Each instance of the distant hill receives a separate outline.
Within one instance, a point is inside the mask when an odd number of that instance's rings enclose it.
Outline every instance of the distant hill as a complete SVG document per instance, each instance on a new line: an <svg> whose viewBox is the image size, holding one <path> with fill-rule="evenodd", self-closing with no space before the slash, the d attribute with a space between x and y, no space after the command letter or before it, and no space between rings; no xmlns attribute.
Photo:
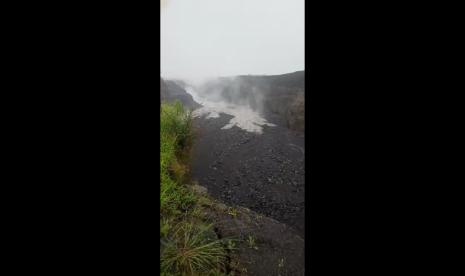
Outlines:
<svg viewBox="0 0 465 276"><path fill-rule="evenodd" d="M292 88L297 88L304 89L305 81L305 71L295 71L297 72L278 75L267 75L263 76L257 75L242 75L238 77L244 80L257 85L261 85L274 86Z"/></svg>
<svg viewBox="0 0 465 276"><path fill-rule="evenodd" d="M173 102L178 99L184 106L190 109L194 109L200 107L200 105L194 101L191 95L186 92L183 88L174 81L169 80L165 80L162 78L160 78L160 96L161 102Z"/></svg>
<svg viewBox="0 0 465 276"><path fill-rule="evenodd" d="M304 131L305 115L305 71L299 71L291 73L278 75L263 76L257 75L244 75L228 78L219 78L209 82L199 87L199 91L207 95L214 95L219 92L226 101L238 104L246 104L256 110L258 110L270 120L286 126L293 130Z"/></svg>

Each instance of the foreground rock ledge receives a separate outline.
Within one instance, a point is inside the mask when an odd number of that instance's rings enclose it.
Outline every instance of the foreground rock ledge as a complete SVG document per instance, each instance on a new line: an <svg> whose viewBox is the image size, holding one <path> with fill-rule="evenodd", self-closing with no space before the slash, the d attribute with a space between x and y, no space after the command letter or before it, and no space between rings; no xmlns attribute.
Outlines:
<svg viewBox="0 0 465 276"><path fill-rule="evenodd" d="M259 214L247 208L241 207L231 207L217 201L212 200L211 204L205 205L205 216L214 223L215 231L219 238L230 238L234 239L236 249L230 255L231 260L229 266L237 275L256 275L260 276L281 275L304 275L305 269L305 243L303 238L292 228L271 218ZM199 185L191 185L189 188L199 195L207 196L207 188Z"/></svg>

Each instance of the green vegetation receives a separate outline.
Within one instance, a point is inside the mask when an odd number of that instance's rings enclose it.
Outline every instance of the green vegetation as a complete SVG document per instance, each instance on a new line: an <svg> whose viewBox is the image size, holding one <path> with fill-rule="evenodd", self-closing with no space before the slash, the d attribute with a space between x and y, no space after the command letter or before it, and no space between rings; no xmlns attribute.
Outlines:
<svg viewBox="0 0 465 276"><path fill-rule="evenodd" d="M187 187L189 179L187 161L192 140L191 115L177 102L173 104L162 104L161 109L160 134L160 155L160 168L161 172L160 187L160 237L161 275L169 276L180 275L224 275L224 265L226 258L226 252L223 245L203 216L202 209L207 200L191 192Z"/></svg>
<svg viewBox="0 0 465 276"><path fill-rule="evenodd" d="M237 218L237 209L230 207L229 206L228 213L228 214L235 218L236 216Z"/></svg>
<svg viewBox="0 0 465 276"><path fill-rule="evenodd" d="M163 104L161 109L160 132L160 172L161 176L160 199L160 210L162 215L171 216L178 215L189 209L195 202L195 198L193 194L188 191L182 182L185 180L186 168L182 163L183 154L186 150L192 139L191 130L191 121L190 114L184 110L181 104L178 102L174 104Z"/></svg>
<svg viewBox="0 0 465 276"><path fill-rule="evenodd" d="M252 249L258 250L258 245L257 247L255 237L249 234L247 238L247 243L249 247L250 248L254 248Z"/></svg>

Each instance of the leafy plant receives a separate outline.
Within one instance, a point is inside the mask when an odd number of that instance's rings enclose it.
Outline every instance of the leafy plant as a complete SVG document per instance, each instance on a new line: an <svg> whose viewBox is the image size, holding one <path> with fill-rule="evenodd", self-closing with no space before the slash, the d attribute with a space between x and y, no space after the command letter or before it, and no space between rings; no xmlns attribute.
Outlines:
<svg viewBox="0 0 465 276"><path fill-rule="evenodd" d="M228 209L228 214L234 217L238 216L237 215L237 209L231 207L229 208Z"/></svg>
<svg viewBox="0 0 465 276"><path fill-rule="evenodd" d="M237 248L236 245L235 241L233 239L229 239L228 241L227 239L227 246L228 250L233 250Z"/></svg>
<svg viewBox="0 0 465 276"><path fill-rule="evenodd" d="M256 244L255 237L251 236L253 235L248 235L247 239L247 243L249 247L250 248L254 248L252 249L258 250L258 246Z"/></svg>

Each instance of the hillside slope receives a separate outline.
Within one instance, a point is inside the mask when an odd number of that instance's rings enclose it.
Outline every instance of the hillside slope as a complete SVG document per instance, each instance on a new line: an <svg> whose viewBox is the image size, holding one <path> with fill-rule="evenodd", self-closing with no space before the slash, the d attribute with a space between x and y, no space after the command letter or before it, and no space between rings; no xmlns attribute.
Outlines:
<svg viewBox="0 0 465 276"><path fill-rule="evenodd" d="M160 98L161 102L173 102L178 99L183 105L183 106L188 108L192 110L201 106L194 101L191 95L187 93L184 89L175 82L170 80L165 80L162 78L160 78Z"/></svg>
<svg viewBox="0 0 465 276"><path fill-rule="evenodd" d="M204 95L214 98L221 94L222 100L236 104L245 104L258 111L264 115L270 121L287 127L290 129L303 132L305 127L305 71L299 71L283 75L261 76L255 76L251 75L228 78L218 78L208 82L197 88Z"/></svg>

